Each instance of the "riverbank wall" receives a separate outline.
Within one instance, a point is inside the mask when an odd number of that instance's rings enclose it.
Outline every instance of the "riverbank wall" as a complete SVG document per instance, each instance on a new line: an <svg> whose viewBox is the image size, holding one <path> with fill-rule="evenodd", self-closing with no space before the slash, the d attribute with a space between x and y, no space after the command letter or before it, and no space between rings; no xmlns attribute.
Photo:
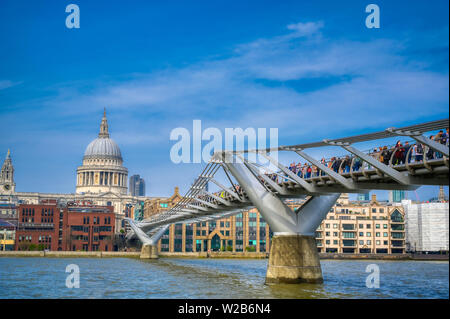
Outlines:
<svg viewBox="0 0 450 319"><path fill-rule="evenodd" d="M140 258L140 252L106 252L60 251L0 251L0 257L38 257L61 258ZM449 261L449 255L427 254L350 254L328 253L319 253L320 259L325 260L333 259L336 260L438 260ZM186 253L178 252L174 253L166 252L160 252L159 255L162 258L205 258L256 259L263 259L268 258L268 253L246 252L184 252Z"/></svg>

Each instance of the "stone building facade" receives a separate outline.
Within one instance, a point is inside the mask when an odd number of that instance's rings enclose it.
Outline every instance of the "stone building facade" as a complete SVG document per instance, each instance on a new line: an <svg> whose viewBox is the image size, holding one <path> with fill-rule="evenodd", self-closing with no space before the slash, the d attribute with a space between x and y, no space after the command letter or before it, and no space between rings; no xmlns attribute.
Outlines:
<svg viewBox="0 0 450 319"><path fill-rule="evenodd" d="M316 241L319 252L340 253L405 253L405 229L404 210L402 206L378 202L373 194L372 199L369 203L351 202L338 202L330 211L327 216L316 231Z"/></svg>

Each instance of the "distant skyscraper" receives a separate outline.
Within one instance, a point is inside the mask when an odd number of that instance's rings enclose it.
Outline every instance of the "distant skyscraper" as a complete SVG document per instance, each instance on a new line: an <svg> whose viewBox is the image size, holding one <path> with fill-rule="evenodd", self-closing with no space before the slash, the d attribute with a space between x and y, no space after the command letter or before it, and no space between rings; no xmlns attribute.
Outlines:
<svg viewBox="0 0 450 319"><path fill-rule="evenodd" d="M135 196L145 196L145 183L144 179L140 178L140 175L134 175L130 177L129 181L129 185L130 195Z"/></svg>
<svg viewBox="0 0 450 319"><path fill-rule="evenodd" d="M391 190L393 191L389 191L389 202L393 203L394 202L399 203L404 199L406 199L405 192L404 190Z"/></svg>
<svg viewBox="0 0 450 319"><path fill-rule="evenodd" d="M444 187L442 186L440 186L439 189L438 201L440 202L444 202L446 201L446 197L444 191Z"/></svg>
<svg viewBox="0 0 450 319"><path fill-rule="evenodd" d="M370 199L370 194L368 193L362 193L357 195L357 200L360 201L369 201Z"/></svg>

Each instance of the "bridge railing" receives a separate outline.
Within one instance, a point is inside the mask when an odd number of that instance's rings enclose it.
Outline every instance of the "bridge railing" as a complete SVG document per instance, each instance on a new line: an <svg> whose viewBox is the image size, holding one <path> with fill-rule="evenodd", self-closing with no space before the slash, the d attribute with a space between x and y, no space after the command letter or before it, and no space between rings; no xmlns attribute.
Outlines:
<svg viewBox="0 0 450 319"><path fill-rule="evenodd" d="M401 146L394 144L386 145L375 151L373 148L363 151L366 154L391 167L402 165L406 165L407 169L413 174L412 168L419 163L424 163L425 166L429 166L429 162L435 159L449 159L441 153L436 151L420 143L415 143L414 140L408 140ZM349 155L345 155L340 157L322 158L321 163L322 163L337 173L341 174L357 172L373 168L370 164L362 160L357 156ZM305 163L299 167L300 162L295 165L295 162L286 167L298 176L307 180L317 177L327 175L324 171L319 169L317 166ZM265 174L278 183L288 180L288 175L279 170ZM420 154L414 151L416 146L420 146L422 150ZM407 147L404 145L408 143Z"/></svg>

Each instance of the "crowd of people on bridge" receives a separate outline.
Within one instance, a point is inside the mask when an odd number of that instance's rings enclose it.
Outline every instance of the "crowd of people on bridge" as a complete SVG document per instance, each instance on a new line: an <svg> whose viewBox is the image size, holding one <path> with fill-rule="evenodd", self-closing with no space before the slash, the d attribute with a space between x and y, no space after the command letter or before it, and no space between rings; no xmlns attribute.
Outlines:
<svg viewBox="0 0 450 319"><path fill-rule="evenodd" d="M403 143L399 140L396 144L390 147L386 146L375 148L368 154L386 165L398 165L415 162L422 162L425 156L426 160L439 159L443 157L443 154L423 145L420 143L411 144L407 141ZM355 172L360 170L363 165L362 159L354 156L347 155L342 157L333 157L328 160L322 158L320 163L337 173L349 173L351 170ZM288 168L293 173L302 178L306 179L325 175L325 172L321 170L316 166L306 162L304 164L292 162ZM430 139L444 145L449 146L449 130L447 127L446 131L441 130L435 135L428 136ZM270 176L276 179L276 174L271 174Z"/></svg>
<svg viewBox="0 0 450 319"><path fill-rule="evenodd" d="M410 144L407 140L403 143L399 140L394 146L384 146L375 148L367 154L386 165L390 166L403 165L401 164L422 162L425 157L426 161L443 158L443 154L432 149L420 143L414 143ZM362 168L364 163L362 159L355 156L346 155L342 157L333 157L327 160L323 157L320 161L321 164L334 172L342 174L349 173L350 171L357 172ZM324 176L327 174L318 167L307 162L303 163L299 163L292 162L287 169L301 178L308 179L314 177ZM449 130L448 127L445 131L441 130L435 135L430 135L429 138L436 142L449 147ZM274 173L270 174L264 174L276 183L288 180L286 174L281 173ZM243 189L237 184L229 189L236 192L240 195L243 195ZM215 194L223 198L229 196L224 191ZM367 168L371 168L370 164L366 163ZM264 179L260 177L261 182L265 183Z"/></svg>

